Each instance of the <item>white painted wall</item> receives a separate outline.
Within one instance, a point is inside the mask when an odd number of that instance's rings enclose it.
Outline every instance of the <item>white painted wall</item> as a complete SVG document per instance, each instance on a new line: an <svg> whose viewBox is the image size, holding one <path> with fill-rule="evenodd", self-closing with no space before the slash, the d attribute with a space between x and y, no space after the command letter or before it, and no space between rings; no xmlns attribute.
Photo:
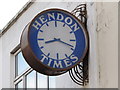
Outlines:
<svg viewBox="0 0 120 90"><path fill-rule="evenodd" d="M88 28L90 43L89 41L90 45L90 46L89 50L90 48L89 55L89 84L85 87L90 88L99 88L99 63L98 58L97 47L98 49L97 44L97 32L96 31L97 25L96 16L97 18L96 13L96 6L95 2L90 2L88 3L87 4L87 14L88 18L87 21L88 19L87 24L87 30Z"/></svg>
<svg viewBox="0 0 120 90"><path fill-rule="evenodd" d="M118 30L118 26L117 21L118 17L117 10L117 3L93 3L87 2L88 20L88 24L87 22L90 39L90 46L89 65L89 80L90 78L89 84L84 88L97 88L102 87L100 88L111 87L118 87L118 61L118 57L117 59L118 53L117 49L118 33L117 35ZM0 76L4 79L0 83L2 83L2 88L8 88L13 87L14 70L13 69L14 56L9 53L20 43L20 37L22 32L24 28L33 18L35 16L40 12L46 9L51 8L61 8L67 10L71 12L76 6L80 4L80 2L61 2L65 0L61 0L58 2L46 2L34 3L28 10L23 13L21 17L17 20L15 24L12 25L9 29L0 39L0 44L2 43L2 49L0 46L0 50L2 53L0 52L0 63L2 67L2 76ZM59 76L57 76L56 82L57 87L68 88L77 88L82 87L77 85L70 79L70 78L68 74L66 72L66 74ZM1 43L1 39L4 41L2 42Z"/></svg>
<svg viewBox="0 0 120 90"><path fill-rule="evenodd" d="M0 89L2 89L2 38L0 36Z"/></svg>
<svg viewBox="0 0 120 90"><path fill-rule="evenodd" d="M89 78L90 80L88 86L85 87L94 88L118 88L118 3L116 2L90 2L92 3L87 3L88 15L88 28L90 39L90 47L89 64Z"/></svg>
<svg viewBox="0 0 120 90"><path fill-rule="evenodd" d="M97 30L96 28L97 36L97 49L99 64L99 71L100 87L104 87L107 88L107 87L111 88L116 87L117 89L118 85L118 3L112 2L109 2L105 3L96 3L96 8L97 6L96 10L97 22Z"/></svg>

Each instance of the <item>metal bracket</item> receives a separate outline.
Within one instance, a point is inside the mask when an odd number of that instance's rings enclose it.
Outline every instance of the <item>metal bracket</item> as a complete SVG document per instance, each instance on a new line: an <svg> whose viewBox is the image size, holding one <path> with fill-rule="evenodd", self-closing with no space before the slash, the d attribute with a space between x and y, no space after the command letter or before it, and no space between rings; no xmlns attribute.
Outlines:
<svg viewBox="0 0 120 90"><path fill-rule="evenodd" d="M85 84L86 86L89 81L88 74L88 57L89 51L88 49L86 56L84 57L83 62L82 62L78 65L70 70L69 69L69 74L72 80L79 85L85 86ZM80 20L83 24L86 29L87 29L87 17L86 4L81 4L77 6L71 13L77 17L79 18L77 19L81 19Z"/></svg>

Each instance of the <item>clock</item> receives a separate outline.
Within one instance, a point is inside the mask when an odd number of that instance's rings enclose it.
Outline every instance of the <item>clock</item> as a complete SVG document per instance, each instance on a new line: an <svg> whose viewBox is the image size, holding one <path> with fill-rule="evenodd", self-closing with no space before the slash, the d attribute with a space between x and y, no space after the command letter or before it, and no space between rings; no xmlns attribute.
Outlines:
<svg viewBox="0 0 120 90"><path fill-rule="evenodd" d="M22 35L21 40L21 46L23 54L23 55L30 66L37 71L44 74L49 75L56 75L61 74L67 71L81 62L86 54L86 53L88 49L88 37L86 29L84 27L78 18L77 18L73 15L67 11L59 9L48 9L38 14L30 23L25 29Z"/></svg>
<svg viewBox="0 0 120 90"><path fill-rule="evenodd" d="M43 27L42 25L40 29L44 32L39 31L37 37L37 42L39 47L42 52L46 57L56 61L61 61L67 59L74 51L76 47L76 38L74 33L69 33L72 31L70 27L63 22L59 21L48 21L50 22L45 22L48 24L43 24Z"/></svg>

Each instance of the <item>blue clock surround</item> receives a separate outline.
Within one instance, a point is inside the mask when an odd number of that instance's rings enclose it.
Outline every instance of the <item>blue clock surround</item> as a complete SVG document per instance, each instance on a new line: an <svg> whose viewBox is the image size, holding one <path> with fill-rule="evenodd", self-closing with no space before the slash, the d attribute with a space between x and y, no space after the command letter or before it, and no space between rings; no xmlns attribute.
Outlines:
<svg viewBox="0 0 120 90"><path fill-rule="evenodd" d="M80 21L73 15L67 11L59 9L49 9L47 10L46 10L40 13L34 18L30 24L29 29L29 33L28 38L29 44L31 49L38 61L46 67L50 68L54 70L67 70L75 66L80 63L83 59L87 51L88 47L88 39L87 39L88 37L86 31L86 30ZM36 30L36 28L31 25L35 24L35 21L38 21L41 25L40 27L39 25L39 29L45 24L48 22L52 21L57 21L62 22L69 26L75 35L76 40L76 44L75 49L74 49L72 54L69 57L68 55L67 61L66 61L68 65L65 64L64 59L60 60L53 59L48 57L47 59L46 57L42 63L41 60L43 57L42 55L44 54L47 57L42 51L38 45L37 38L37 37L39 30ZM58 13L62 14L64 17L64 19L62 20L57 20L57 15ZM54 63L55 62L59 63L59 61L61 61L62 67L58 66L53 67ZM47 21L46 23L45 21L44 23L39 20L40 16L41 18L43 15L44 17ZM71 24L67 24L65 21L65 20L67 17L71 18L66 20L69 20L66 22L70 22L71 19L72 21L72 23ZM48 13L52 15L54 13L55 18L54 20L51 16L51 18L48 17ZM49 66L48 65L50 59L52 60ZM78 27L80 28L75 31L75 28L79 28ZM77 61L76 58L73 57L77 57L78 59ZM77 24L76 25L76 26L73 25ZM71 58L72 56L72 60Z"/></svg>

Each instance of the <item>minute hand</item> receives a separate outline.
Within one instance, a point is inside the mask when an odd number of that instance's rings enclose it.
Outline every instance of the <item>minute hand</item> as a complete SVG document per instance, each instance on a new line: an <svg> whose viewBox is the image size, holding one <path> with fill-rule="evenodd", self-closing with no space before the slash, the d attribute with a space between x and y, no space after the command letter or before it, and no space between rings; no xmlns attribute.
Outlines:
<svg viewBox="0 0 120 90"><path fill-rule="evenodd" d="M59 39L58 41L71 47L73 47L73 46L67 43L62 41Z"/></svg>

